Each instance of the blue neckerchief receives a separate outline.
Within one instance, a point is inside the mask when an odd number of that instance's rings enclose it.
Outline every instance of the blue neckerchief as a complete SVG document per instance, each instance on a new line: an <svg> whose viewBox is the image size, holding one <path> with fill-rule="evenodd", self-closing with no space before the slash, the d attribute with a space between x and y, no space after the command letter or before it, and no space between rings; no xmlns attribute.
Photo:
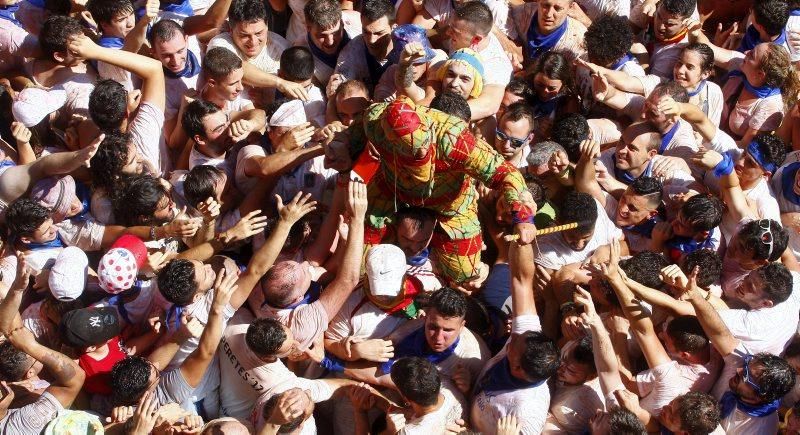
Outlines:
<svg viewBox="0 0 800 435"><path fill-rule="evenodd" d="M108 48L119 49L123 48L124 42L124 38L115 37L107 36L102 36L98 41L98 45Z"/></svg>
<svg viewBox="0 0 800 435"><path fill-rule="evenodd" d="M370 77L371 85L376 85L379 81L381 77L386 70L392 63L388 61L382 66L379 61L372 55L366 47L366 42L365 45L365 51L367 64Z"/></svg>
<svg viewBox="0 0 800 435"><path fill-rule="evenodd" d="M322 288L320 284L316 281L312 281L308 291L305 294L304 298L300 301L294 304L285 307L285 309L294 309L300 306L310 304L314 302L319 299Z"/></svg>
<svg viewBox="0 0 800 435"><path fill-rule="evenodd" d="M674 435L674 433L665 427L663 426L661 426L660 434L663 435Z"/></svg>
<svg viewBox="0 0 800 435"><path fill-rule="evenodd" d="M460 340L460 337L456 339L454 343L442 352L435 352L430 349L426 339L424 326L423 326L407 336L395 346L394 357L388 361L381 364L381 369L384 374L390 373L392 365L399 359L403 357L420 357L426 359L435 365L445 360L453 354Z"/></svg>
<svg viewBox="0 0 800 435"><path fill-rule="evenodd" d="M16 4L7 6L3 7L0 7L0 19L6 20L11 22L18 27L22 27L21 23L17 20L15 15L19 8L19 4Z"/></svg>
<svg viewBox="0 0 800 435"><path fill-rule="evenodd" d="M123 294L116 294L108 299L109 304L114 305L117 309L120 315L127 324L133 324L129 316L129 313L122 299ZM140 292L143 281L138 279L136 279L131 289L127 290L122 293L127 293Z"/></svg>
<svg viewBox="0 0 800 435"><path fill-rule="evenodd" d="M407 265L412 266L421 266L425 264L429 257L430 250L427 247L421 251L418 255L408 258L407 259Z"/></svg>
<svg viewBox="0 0 800 435"><path fill-rule="evenodd" d="M768 403L760 405L754 405L742 402L732 391L727 391L720 400L720 419L725 419L736 409L737 409L752 417L760 418L768 416L774 413L778 410L781 400L780 398Z"/></svg>
<svg viewBox="0 0 800 435"><path fill-rule="evenodd" d="M638 62L634 56L630 53L626 53L623 57L618 60L608 68L612 70L618 71L628 62L632 61L638 64Z"/></svg>
<svg viewBox="0 0 800 435"><path fill-rule="evenodd" d="M792 9L789 15L792 16L800 16L800 9Z"/></svg>
<svg viewBox="0 0 800 435"><path fill-rule="evenodd" d="M534 110L535 118L539 118L546 117L553 113L557 108L558 104L562 101L563 94L560 94L549 100L545 101L541 101L538 96L534 96L531 102L531 106Z"/></svg>
<svg viewBox="0 0 800 435"><path fill-rule="evenodd" d="M507 355L488 370L476 388L476 395L485 391L487 396L492 396L502 391L518 390L540 386L547 380L545 379L535 382L531 382L515 378L510 371L510 365Z"/></svg>
<svg viewBox="0 0 800 435"><path fill-rule="evenodd" d="M55 237L52 241L41 243L36 243L32 242L30 243L24 244L27 248L31 250L35 250L53 248L62 248L66 247L66 245L61 238L60 234L57 232Z"/></svg>
<svg viewBox="0 0 800 435"><path fill-rule="evenodd" d="M91 193L90 189L84 184L76 180L75 185L75 193L78 199L81 201L82 207L81 211L76 215L69 219L74 220L80 221L85 220L89 217L90 213L90 209Z"/></svg>
<svg viewBox="0 0 800 435"><path fill-rule="evenodd" d="M166 326L168 330L178 330L181 325L181 319L184 307L173 304L167 311L165 321ZM170 324L172 320L172 325Z"/></svg>
<svg viewBox="0 0 800 435"><path fill-rule="evenodd" d="M706 84L706 80L702 80L704 81L701 81L693 92L688 92L688 96L691 97L698 95L705 88Z"/></svg>
<svg viewBox="0 0 800 435"><path fill-rule="evenodd" d="M658 154L663 155L673 138L680 126L680 122L678 119L675 123L666 134L663 135L661 143Z"/></svg>
<svg viewBox="0 0 800 435"><path fill-rule="evenodd" d="M186 64L184 68L181 72L175 73L166 68L162 67L164 73L167 77L175 79L182 78L189 78L194 77L200 73L201 69L201 65L197 58L192 51L187 48L187 53Z"/></svg>
<svg viewBox="0 0 800 435"><path fill-rule="evenodd" d="M752 141L745 150L764 170L768 171L772 174L776 173L777 167L776 163L768 162L764 161L764 158L756 141Z"/></svg>
<svg viewBox="0 0 800 435"><path fill-rule="evenodd" d="M745 52L751 50L764 41L762 41L758 32L752 24L747 29L743 38L737 51L744 53ZM771 42L780 45L784 45L786 42L786 32L784 28L778 38Z"/></svg>
<svg viewBox="0 0 800 435"><path fill-rule="evenodd" d="M16 163L10 160L4 160L0 161L0 168L17 166L16 165Z"/></svg>
<svg viewBox="0 0 800 435"><path fill-rule="evenodd" d="M633 176L627 171L619 169L616 164L616 155L615 153L611 156L614 169L614 174L616 179L624 184L629 185L638 178ZM640 176L650 176L651 174L652 160L650 160L647 166L644 171Z"/></svg>
<svg viewBox="0 0 800 435"><path fill-rule="evenodd" d="M795 162L784 168L781 176L782 190L782 194L785 199L796 205L800 205L800 196L794 191L795 177L798 170L800 170L800 162Z"/></svg>
<svg viewBox="0 0 800 435"><path fill-rule="evenodd" d="M742 79L744 88L746 89L758 98L768 98L768 97L781 94L781 88L775 88L764 85L758 87L754 86L749 82L744 74L739 70L734 70L729 73L728 77L741 77Z"/></svg>
<svg viewBox="0 0 800 435"><path fill-rule="evenodd" d="M626 227L622 228L628 231L641 235L647 238L651 238L653 229L657 223L657 219L655 217L647 219L645 222L639 224Z"/></svg>
<svg viewBox="0 0 800 435"><path fill-rule="evenodd" d="M194 15L194 11L189 1L190 0L184 0L179 3L169 3L165 4L161 3L160 11L170 12L182 16L189 17ZM137 20L142 18L145 13L145 8L143 7L137 10L135 14ZM149 34L149 28L148 31Z"/></svg>
<svg viewBox="0 0 800 435"><path fill-rule="evenodd" d="M552 50L561 38L566 33L568 25L567 19L556 29L548 35L541 35L538 30L538 11L532 18L527 33L527 39L526 44L528 53L530 60L536 60L545 52Z"/></svg>
<svg viewBox="0 0 800 435"><path fill-rule="evenodd" d="M712 239L713 231L711 231L705 240L697 241L692 237L678 236L674 236L666 242L667 246L677 250L684 254L690 254L704 248L710 247Z"/></svg>
<svg viewBox="0 0 800 435"><path fill-rule="evenodd" d="M315 45L312 40L310 33L307 36L307 42L310 50L313 56L318 59L326 65L332 68L336 67L338 56L344 46L351 40L344 28L342 23L343 37L335 53L331 54L326 53Z"/></svg>
<svg viewBox="0 0 800 435"><path fill-rule="evenodd" d="M26 0L28 3L40 9L45 9L46 5L45 4L45 0Z"/></svg>

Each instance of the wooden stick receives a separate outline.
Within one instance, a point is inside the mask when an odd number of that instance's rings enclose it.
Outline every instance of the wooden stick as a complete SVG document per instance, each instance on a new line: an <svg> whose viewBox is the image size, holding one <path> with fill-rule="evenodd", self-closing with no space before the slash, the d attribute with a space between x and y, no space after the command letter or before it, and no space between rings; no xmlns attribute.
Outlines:
<svg viewBox="0 0 800 435"><path fill-rule="evenodd" d="M551 234L568 230L573 229L579 227L577 222L570 223L541 229L537 229L536 236ZM510 235L505 235L504 240L508 242L518 240L520 235L516 234L512 234Z"/></svg>

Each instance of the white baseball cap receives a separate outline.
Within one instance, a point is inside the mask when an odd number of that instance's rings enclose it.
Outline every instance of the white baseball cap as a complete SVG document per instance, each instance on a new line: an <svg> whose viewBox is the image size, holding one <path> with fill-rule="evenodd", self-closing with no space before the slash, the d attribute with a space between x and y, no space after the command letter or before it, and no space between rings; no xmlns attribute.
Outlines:
<svg viewBox="0 0 800 435"><path fill-rule="evenodd" d="M62 250L51 269L48 278L48 285L53 296L60 301L71 301L76 299L81 296L86 285L88 266L88 259L85 253L80 249L73 246Z"/></svg>
<svg viewBox="0 0 800 435"><path fill-rule="evenodd" d="M406 258L404 253L401 248L391 244L382 244L372 247L368 252L366 258L366 271L370 292L375 296L380 296L395 297L402 291L403 281L406 270Z"/></svg>
<svg viewBox="0 0 800 435"><path fill-rule="evenodd" d="M67 94L65 90L60 88L50 89L45 89L34 87L29 87L22 90L18 95L12 106L12 112L15 119L27 127L32 127L40 123L46 116L62 107L66 102L67 98Z"/></svg>
<svg viewBox="0 0 800 435"><path fill-rule="evenodd" d="M307 122L307 118L304 105L301 100L291 100L281 105L269 119L269 127L295 127L304 123Z"/></svg>

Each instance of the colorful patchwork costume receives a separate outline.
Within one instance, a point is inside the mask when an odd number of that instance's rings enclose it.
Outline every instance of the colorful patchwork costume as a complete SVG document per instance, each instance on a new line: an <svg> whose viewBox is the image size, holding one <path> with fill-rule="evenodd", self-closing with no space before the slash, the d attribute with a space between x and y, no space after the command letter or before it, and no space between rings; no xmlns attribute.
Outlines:
<svg viewBox="0 0 800 435"><path fill-rule="evenodd" d="M501 189L515 222L532 223L531 209L519 202L519 193L526 187L522 175L489 145L471 134L467 122L439 111L416 105L409 99L402 97L392 102L374 104L365 113L363 122L350 130L351 147L357 150L365 148L367 141L374 145L381 157L380 166L368 185L369 206L365 232L366 245L379 244L385 238L390 239L393 233L388 232L391 217L403 205L425 207L438 213L438 222L431 244L431 258L448 284L460 283L472 277L479 262L482 244L481 229L477 213L478 196L473 178L485 183L493 189Z"/></svg>

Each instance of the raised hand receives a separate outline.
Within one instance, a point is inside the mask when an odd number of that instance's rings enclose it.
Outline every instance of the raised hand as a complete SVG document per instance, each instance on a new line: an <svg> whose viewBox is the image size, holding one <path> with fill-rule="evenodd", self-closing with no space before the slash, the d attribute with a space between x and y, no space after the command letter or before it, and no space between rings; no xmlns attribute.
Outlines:
<svg viewBox="0 0 800 435"><path fill-rule="evenodd" d="M220 213L221 205L212 197L208 197L207 199L200 203L196 207L201 214L204 222L206 223L210 223L216 220Z"/></svg>
<svg viewBox="0 0 800 435"><path fill-rule="evenodd" d="M279 79L277 85L278 90L283 94L293 99L298 99L305 102L310 100L310 98L305 87L298 83L297 83L282 79Z"/></svg>
<svg viewBox="0 0 800 435"><path fill-rule="evenodd" d="M150 21L154 20L157 17L160 10L160 0L147 0L145 4L145 17Z"/></svg>
<svg viewBox="0 0 800 435"><path fill-rule="evenodd" d="M90 38L82 33L78 33L67 37L67 49L73 56L84 59L92 59L96 50L99 48Z"/></svg>
<svg viewBox="0 0 800 435"><path fill-rule="evenodd" d="M23 124L19 122L12 122L11 127L11 131L14 138L18 147L29 143L31 136L31 131Z"/></svg>
<svg viewBox="0 0 800 435"><path fill-rule="evenodd" d="M231 122L228 129L228 134L234 142L238 142L243 140L247 138L248 136L256 127L255 123L249 120L245 119L240 119L235 121Z"/></svg>
<svg viewBox="0 0 800 435"><path fill-rule="evenodd" d="M262 231L266 227L268 219L266 216L260 214L262 210L255 210L242 217L236 225L225 232L222 236L224 243L232 243L246 239Z"/></svg>
<svg viewBox="0 0 800 435"><path fill-rule="evenodd" d="M158 402L155 397L154 393L147 391L141 398L136 409L132 414L132 419L128 432L132 435L143 435L150 434L155 426L159 425L161 418L159 411ZM128 409L133 407L124 407ZM114 408L116 411L118 408Z"/></svg>
<svg viewBox="0 0 800 435"><path fill-rule="evenodd" d="M600 320L598 315L590 293L578 285L574 294L573 295L574 302L579 306L583 308L583 312L580 316L581 320L587 325Z"/></svg>
<svg viewBox="0 0 800 435"><path fill-rule="evenodd" d="M315 132L314 126L309 121L292 128L288 133L284 134L275 150L279 152L294 150L301 147L311 140Z"/></svg>
<svg viewBox="0 0 800 435"><path fill-rule="evenodd" d="M683 112L683 107L682 109L681 103L677 102L671 97L663 97L659 102L657 106L658 111L662 112L665 116L670 117L676 119L680 117Z"/></svg>
<svg viewBox="0 0 800 435"><path fill-rule="evenodd" d="M350 179L348 187L348 194L347 211L350 218L354 218L363 219L366 214L367 206L367 188L365 184L361 182Z"/></svg>
<svg viewBox="0 0 800 435"><path fill-rule="evenodd" d="M708 149L702 146L694 155L691 159L692 163L698 166L703 167L707 169L713 169L723 160L723 156L719 153L713 150Z"/></svg>
<svg viewBox="0 0 800 435"><path fill-rule="evenodd" d="M660 277L661 281L668 285L682 290L687 288L689 280L678 265L670 265L669 266L662 268L660 272Z"/></svg>
<svg viewBox="0 0 800 435"><path fill-rule="evenodd" d="M521 427L517 420L516 416L512 414L499 418L497 424L497 435L520 435Z"/></svg>
<svg viewBox="0 0 800 435"><path fill-rule="evenodd" d="M598 158L600 155L600 144L592 139L585 139L579 144L579 148L581 155L580 159L584 161L589 161Z"/></svg>
<svg viewBox="0 0 800 435"><path fill-rule="evenodd" d="M361 383L357 385L347 388L347 394L356 410L363 411L367 411L375 407L375 396L371 393L375 390L367 384Z"/></svg>
<svg viewBox="0 0 800 435"><path fill-rule="evenodd" d="M300 220L302 217L316 209L316 201L311 199L311 194L309 193L303 195L303 192L298 192L291 202L285 205L284 204L282 198L276 194L277 209L281 220L291 225Z"/></svg>
<svg viewBox="0 0 800 435"><path fill-rule="evenodd" d="M658 4L658 0L645 0L642 6L642 13L647 16L650 17L654 17L655 14L657 9Z"/></svg>
<svg viewBox="0 0 800 435"><path fill-rule="evenodd" d="M15 279L9 291L23 292L27 289L30 277L32 273L32 269L27 261L25 254L20 251L16 251L17 263L17 270Z"/></svg>
<svg viewBox="0 0 800 435"><path fill-rule="evenodd" d="M100 134L97 138L84 148L76 151L76 160L80 166L86 166L88 169L90 166L90 162L92 158L96 153L99 149L100 144L105 138L105 134Z"/></svg>
<svg viewBox="0 0 800 435"><path fill-rule="evenodd" d="M385 362L394 357L394 349L393 344L390 340L378 339L367 339L354 337L349 340L350 355L356 359L362 359L375 362Z"/></svg>
<svg viewBox="0 0 800 435"><path fill-rule="evenodd" d="M403 50L400 56L400 65L408 66L411 65L418 60L423 58L427 55L423 45L418 42L411 42L406 45Z"/></svg>
<svg viewBox="0 0 800 435"><path fill-rule="evenodd" d="M214 300L212 305L212 309L215 308L221 310L229 303L231 297L238 287L237 281L239 277L235 274L227 274L227 277L224 269L222 269L218 272L214 286Z"/></svg>

